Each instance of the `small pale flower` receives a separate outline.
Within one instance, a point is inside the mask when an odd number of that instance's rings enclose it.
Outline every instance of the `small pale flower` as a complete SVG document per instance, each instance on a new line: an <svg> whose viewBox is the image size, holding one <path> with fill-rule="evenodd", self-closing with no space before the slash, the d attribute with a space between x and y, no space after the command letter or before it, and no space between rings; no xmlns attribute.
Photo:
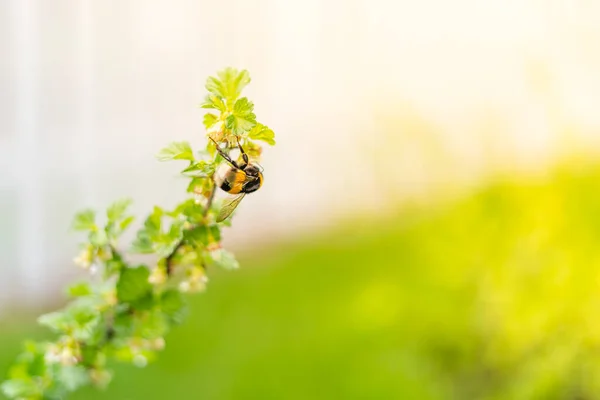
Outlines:
<svg viewBox="0 0 600 400"><path fill-rule="evenodd" d="M64 366L69 366L76 365L78 361L74 351L75 350L71 348L66 346L61 350L60 355L60 363Z"/></svg>
<svg viewBox="0 0 600 400"><path fill-rule="evenodd" d="M150 275L148 279L148 280L151 284L156 285L164 284L166 281L167 277L166 268L159 266L154 269Z"/></svg>
<svg viewBox="0 0 600 400"><path fill-rule="evenodd" d="M181 282L180 281L179 288L180 291L185 293L190 292L191 288L190 282L186 280Z"/></svg>
<svg viewBox="0 0 600 400"><path fill-rule="evenodd" d="M165 347L166 342L165 342L164 338L160 337L158 338L156 338L151 341L151 348L154 350L163 350Z"/></svg>
<svg viewBox="0 0 600 400"><path fill-rule="evenodd" d="M202 267L196 266L191 268L187 271L188 279L181 282L179 286L180 291L194 293L204 291L206 284L208 280L206 276Z"/></svg>
<svg viewBox="0 0 600 400"><path fill-rule="evenodd" d="M48 364L53 364L60 363L61 361L61 351L58 345L52 344L53 345L49 345L46 351L44 356L45 360Z"/></svg>
<svg viewBox="0 0 600 400"><path fill-rule="evenodd" d="M92 265L93 256L92 251L92 247L90 246L86 246L79 254L78 256L73 259L73 262L78 266L85 269L89 269Z"/></svg>

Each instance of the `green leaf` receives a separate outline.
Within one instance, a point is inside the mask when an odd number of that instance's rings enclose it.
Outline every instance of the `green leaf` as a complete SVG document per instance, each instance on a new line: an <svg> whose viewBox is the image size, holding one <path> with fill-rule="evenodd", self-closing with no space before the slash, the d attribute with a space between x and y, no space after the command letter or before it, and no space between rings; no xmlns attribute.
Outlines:
<svg viewBox="0 0 600 400"><path fill-rule="evenodd" d="M120 338L124 338L132 336L134 327L133 324L133 319L128 308L124 311L118 312L114 317L113 326L114 332L116 337Z"/></svg>
<svg viewBox="0 0 600 400"><path fill-rule="evenodd" d="M70 285L67 290L67 294L71 297L80 297L87 296L93 293L90 284L87 282L80 282Z"/></svg>
<svg viewBox="0 0 600 400"><path fill-rule="evenodd" d="M147 292L143 297L139 298L136 300L129 303L134 309L139 311L150 310L154 307L156 302L154 297L152 293L151 292Z"/></svg>
<svg viewBox="0 0 600 400"><path fill-rule="evenodd" d="M189 241L197 245L202 245L204 246L209 244L209 231L207 227L203 225L200 225L184 232L184 235L187 241Z"/></svg>
<svg viewBox="0 0 600 400"><path fill-rule="evenodd" d="M200 178L206 178L211 176L214 172L214 167L212 164L202 161L193 164L181 172L184 176Z"/></svg>
<svg viewBox="0 0 600 400"><path fill-rule="evenodd" d="M209 113L208 113L204 115L203 119L203 123L206 129L209 129L217 120L217 116L213 114Z"/></svg>
<svg viewBox="0 0 600 400"><path fill-rule="evenodd" d="M129 216L121 221L119 225L119 228L121 232L125 230L135 219L135 217L133 216Z"/></svg>
<svg viewBox="0 0 600 400"><path fill-rule="evenodd" d="M264 125L258 122L250 131L248 134L248 138L255 140L260 140L265 142L271 145L275 145L274 134L273 130Z"/></svg>
<svg viewBox="0 0 600 400"><path fill-rule="evenodd" d="M229 67L217 73L217 77L208 77L206 84L206 88L209 92L226 100L231 103L238 97L245 86L251 81L250 76L247 70L238 71L237 69Z"/></svg>
<svg viewBox="0 0 600 400"><path fill-rule="evenodd" d="M153 246L153 242L147 230L143 229L138 231L136 237L133 241L131 248L131 252L138 253L145 254L154 252Z"/></svg>
<svg viewBox="0 0 600 400"><path fill-rule="evenodd" d="M106 276L111 276L119 272L126 267L126 265L122 260L118 259L111 259L106 262Z"/></svg>
<svg viewBox="0 0 600 400"><path fill-rule="evenodd" d="M246 97L244 97L239 99L235 102L233 110L234 114L239 115L247 115L252 113L254 108L254 104Z"/></svg>
<svg viewBox="0 0 600 400"><path fill-rule="evenodd" d="M158 206L154 206L153 213L145 220L144 227L152 239L153 238L159 236L161 232L162 221L162 217L164 214L164 210Z"/></svg>
<svg viewBox="0 0 600 400"><path fill-rule="evenodd" d="M177 241L162 241L164 242L155 243L154 247L154 251L159 257L163 258L167 258L174 250L177 244Z"/></svg>
<svg viewBox="0 0 600 400"><path fill-rule="evenodd" d="M116 201L109 206L107 210L107 217L110 222L115 222L123 217L127 209L132 203L132 199L121 199Z"/></svg>
<svg viewBox="0 0 600 400"><path fill-rule="evenodd" d="M194 192L197 186L202 186L203 182L203 180L198 178L193 178L190 182L186 190L189 193Z"/></svg>
<svg viewBox="0 0 600 400"><path fill-rule="evenodd" d="M8 398L23 399L38 398L40 391L36 384L32 381L27 381L19 379L12 379L4 382L0 385L1 390Z"/></svg>
<svg viewBox="0 0 600 400"><path fill-rule="evenodd" d="M187 312L187 305L182 293L178 290L174 289L169 289L162 294L160 302L160 307L164 314L168 316L171 321L176 324L182 323L186 316Z"/></svg>
<svg viewBox="0 0 600 400"><path fill-rule="evenodd" d="M183 229L184 221L180 220L177 220L172 223L168 233L167 237L172 240L178 240L182 238L183 236Z"/></svg>
<svg viewBox="0 0 600 400"><path fill-rule="evenodd" d="M95 334L100 322L100 315L98 310L86 304L81 304L80 306L70 307L67 312L69 312L74 322L71 328L72 334L75 339L88 342Z"/></svg>
<svg viewBox="0 0 600 400"><path fill-rule="evenodd" d="M130 303L142 298L148 294L152 289L152 287L148 280L150 273L148 269L143 266L141 266L134 268L128 268L123 270L116 285L117 291L117 297L120 302Z"/></svg>
<svg viewBox="0 0 600 400"><path fill-rule="evenodd" d="M239 264L233 255L233 254L223 249L219 249L209 252L210 258L213 264L219 267L230 270L237 269L239 268Z"/></svg>
<svg viewBox="0 0 600 400"><path fill-rule="evenodd" d="M234 106L233 113L226 118L226 128L232 130L236 134L242 134L251 130L256 124L256 116L253 112L254 104L245 97L243 97L236 101Z"/></svg>
<svg viewBox="0 0 600 400"><path fill-rule="evenodd" d="M45 314L39 317L37 321L40 325L45 326L56 332L62 332L66 330L73 321L72 317L64 311L54 312Z"/></svg>
<svg viewBox="0 0 600 400"><path fill-rule="evenodd" d="M195 203L195 199L191 198L184 201L177 205L174 210L165 214L175 219L181 215L186 215L188 210L191 208L198 207Z"/></svg>
<svg viewBox="0 0 600 400"><path fill-rule="evenodd" d="M62 311L45 314L38 318L38 323L60 333L67 332L72 335L75 339L82 340L88 340L93 336L95 328L98 326L99 318L99 311L87 305L83 304L70 307Z"/></svg>
<svg viewBox="0 0 600 400"><path fill-rule="evenodd" d="M168 215L174 218L178 217L183 216L190 222L194 223L202 221L204 217L203 213L204 209L201 205L197 204L194 199L188 199L177 206L172 212L168 213Z"/></svg>
<svg viewBox="0 0 600 400"><path fill-rule="evenodd" d="M219 242L221 239L221 229L219 225L218 224L214 224L210 226L209 227L209 233L211 237L211 242Z"/></svg>
<svg viewBox="0 0 600 400"><path fill-rule="evenodd" d="M74 218L73 225L73 229L82 231L85 230L92 230L96 229L95 220L95 212L90 209L86 209L76 214Z"/></svg>
<svg viewBox="0 0 600 400"><path fill-rule="evenodd" d="M92 231L89 235L89 240L91 244L97 247L101 247L107 245L108 243L108 236L105 230L103 229L99 229L101 230Z"/></svg>
<svg viewBox="0 0 600 400"><path fill-rule="evenodd" d="M181 160L185 160L194 161L193 153L191 147L189 143L184 141L185 142L173 142L159 152L156 157L160 161Z"/></svg>
<svg viewBox="0 0 600 400"><path fill-rule="evenodd" d="M209 94L205 97L205 98L204 102L200 105L201 108L210 109L215 109L219 110L223 113L226 109L226 106L221 98L215 95Z"/></svg>
<svg viewBox="0 0 600 400"><path fill-rule="evenodd" d="M221 238L220 232L220 228L217 223L209 226L204 225L200 225L193 228L184 232L185 238L189 241L198 245L205 246L214 243L219 242Z"/></svg>
<svg viewBox="0 0 600 400"><path fill-rule="evenodd" d="M169 324L168 317L159 310L154 310L154 311L146 313L140 318L135 321L135 330L136 334L147 339L162 337L169 331Z"/></svg>
<svg viewBox="0 0 600 400"><path fill-rule="evenodd" d="M58 374L58 380L64 385L66 389L70 391L74 391L80 387L85 385L90 382L90 377L87 371L84 367L75 365L73 366L63 366L60 370Z"/></svg>

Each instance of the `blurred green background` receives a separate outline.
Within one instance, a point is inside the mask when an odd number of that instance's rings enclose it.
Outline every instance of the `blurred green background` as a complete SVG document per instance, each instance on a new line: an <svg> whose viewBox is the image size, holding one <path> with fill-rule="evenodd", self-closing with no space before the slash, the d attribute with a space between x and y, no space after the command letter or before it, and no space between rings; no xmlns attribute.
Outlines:
<svg viewBox="0 0 600 400"><path fill-rule="evenodd" d="M167 337L167 349L144 370L129 365L115 366L116 378L107 391L83 390L73 399L162 399L167 398L242 399L600 399L600 167L571 165L554 169L544 177L511 179L501 177L461 198L432 200L426 205L406 206L384 217L351 219L331 230L241 255L243 269L233 272L213 272L207 292L192 298L190 319ZM16 354L23 336L43 337L48 334L33 325L34 313L1 328L0 368L3 372Z"/></svg>
<svg viewBox="0 0 600 400"><path fill-rule="evenodd" d="M0 0L0 378L26 338L50 337L33 323L39 314L61 306L60 289L84 274L71 264L79 239L67 231L74 211L86 208L102 209L120 197L132 197L138 223L155 204L168 208L182 200L187 182L178 177L178 165L161 165L152 156L171 141L189 140L195 149L205 145L201 111L196 107L203 97L206 77L227 66L249 69L253 80L244 94L255 102L257 116L277 133L277 146L264 151L265 186L241 203L233 227L224 233L225 245L237 255L243 268L236 272L211 271L207 293L191 297L189 320L167 337L167 348L145 369L115 364L115 379L106 392L81 391L73 399L486 399L600 399L600 112L600 2L524 0L509 2L382 0L223 0L154 0Z"/></svg>

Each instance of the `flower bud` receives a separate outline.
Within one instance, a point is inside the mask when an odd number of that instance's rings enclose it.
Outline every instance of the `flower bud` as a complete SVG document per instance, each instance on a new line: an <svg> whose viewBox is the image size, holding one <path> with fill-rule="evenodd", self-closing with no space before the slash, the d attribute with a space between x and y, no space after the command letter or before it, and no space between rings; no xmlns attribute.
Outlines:
<svg viewBox="0 0 600 400"><path fill-rule="evenodd" d="M87 245L78 255L78 256L73 259L73 262L78 266L85 269L89 269L91 267L93 259L93 248L91 245Z"/></svg>

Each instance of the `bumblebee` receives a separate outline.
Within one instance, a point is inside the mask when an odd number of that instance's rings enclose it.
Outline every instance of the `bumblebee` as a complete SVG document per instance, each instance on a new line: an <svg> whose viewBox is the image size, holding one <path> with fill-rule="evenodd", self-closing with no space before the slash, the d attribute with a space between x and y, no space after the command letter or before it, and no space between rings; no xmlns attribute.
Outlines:
<svg viewBox="0 0 600 400"><path fill-rule="evenodd" d="M229 155L222 151L217 142L211 138L214 143L219 154L226 160L229 165L225 172L215 177L215 183L225 192L235 195L235 197L226 200L217 217L217 222L221 222L231 215L231 214L239 204L246 194L254 192L262 186L263 180L262 169L256 164L250 163L247 155L238 140L238 147L241 153L243 163L239 164L234 161Z"/></svg>

